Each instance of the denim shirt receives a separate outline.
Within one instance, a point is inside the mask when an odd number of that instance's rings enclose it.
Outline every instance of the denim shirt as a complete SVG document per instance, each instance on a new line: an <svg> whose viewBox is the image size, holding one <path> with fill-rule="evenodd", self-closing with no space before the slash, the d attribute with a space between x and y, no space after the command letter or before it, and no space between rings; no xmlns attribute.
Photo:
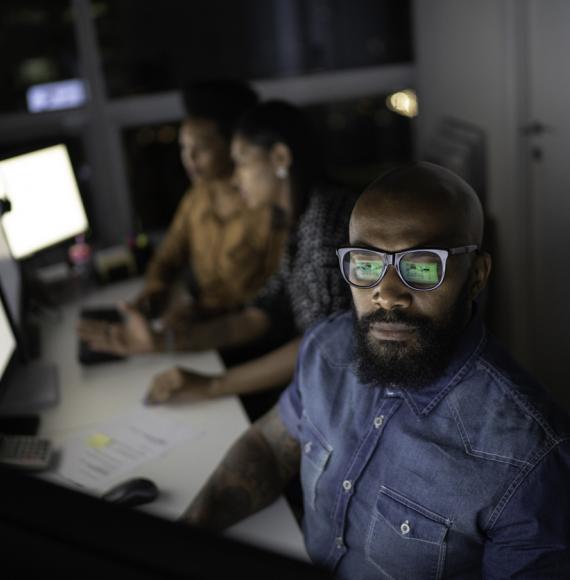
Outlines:
<svg viewBox="0 0 570 580"><path fill-rule="evenodd" d="M402 580L429 580L443 578L497 578L570 579L570 439L568 417L557 410L543 389L515 364L494 338L487 336L479 318L475 316L460 339L446 371L437 381L416 391L399 389L389 385L364 385L354 374L352 313L343 313L324 320L305 334L293 381L280 398L278 409L286 427L301 444L301 477L304 501L304 532L306 547L313 561L334 570L337 577L351 580L387 578Z"/></svg>

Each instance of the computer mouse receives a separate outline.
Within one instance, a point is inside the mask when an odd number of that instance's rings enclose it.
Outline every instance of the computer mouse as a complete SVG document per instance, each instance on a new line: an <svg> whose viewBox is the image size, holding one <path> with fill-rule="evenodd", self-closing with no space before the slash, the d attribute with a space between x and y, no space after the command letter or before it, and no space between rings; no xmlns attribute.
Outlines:
<svg viewBox="0 0 570 580"><path fill-rule="evenodd" d="M138 477L129 479L118 484L110 489L100 497L109 502L129 507L133 507L152 502L157 498L159 491L155 483L147 478Z"/></svg>

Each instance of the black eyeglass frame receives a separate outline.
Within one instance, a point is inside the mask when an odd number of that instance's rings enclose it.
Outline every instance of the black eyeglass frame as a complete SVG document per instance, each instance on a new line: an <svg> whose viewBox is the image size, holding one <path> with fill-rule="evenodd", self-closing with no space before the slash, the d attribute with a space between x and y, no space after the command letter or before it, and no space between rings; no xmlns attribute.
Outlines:
<svg viewBox="0 0 570 580"><path fill-rule="evenodd" d="M336 252L339 262L341 273L345 281L351 286L360 289L367 289L377 286L383 279L388 269L388 266L394 266L399 278L405 286L414 291L424 292L433 291L440 287L445 278L447 260L450 255L460 255L475 252L479 250L479 245L468 245L445 249L429 249L419 248L393 253L379 251L368 248L352 247L337 248ZM415 253L424 253L431 252L437 254L442 263L442 272L440 281L434 286L429 288L416 288L409 284L404 278L400 270L400 262L404 256L408 256ZM344 270L343 264L345 256L351 251L356 251L378 256L382 258L384 263L383 269L377 280L372 283L365 285L359 285L351 282Z"/></svg>

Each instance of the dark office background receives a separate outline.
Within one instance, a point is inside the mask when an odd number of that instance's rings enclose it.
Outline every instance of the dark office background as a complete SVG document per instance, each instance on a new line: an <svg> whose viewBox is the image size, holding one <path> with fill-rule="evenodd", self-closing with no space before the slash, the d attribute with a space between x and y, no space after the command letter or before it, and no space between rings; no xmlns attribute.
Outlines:
<svg viewBox="0 0 570 580"><path fill-rule="evenodd" d="M92 1L92 8L108 99L118 99L174 91L190 81L221 77L238 77L250 80L282 78L412 61L413 57L409 1L361 0L349 3L341 0L241 0L237 1L209 0L146 2L132 0ZM27 89L32 85L81 77L71 0L18 0L0 5L0 50L11 57L1 59L0 113L25 113ZM387 109L384 93L346 100L311 104L306 109L320 135L328 176L359 190L385 166L410 159L412 152L411 121ZM170 123L146 124L122 128L122 144L131 199L137 229L164 230L187 184L179 159L177 137L179 118ZM90 173L77 139L68 139L88 211L91 204L89 183ZM21 151L22 145L3 142L0 153L4 157ZM45 145L47 140L26 141L25 147L32 149Z"/></svg>
<svg viewBox="0 0 570 580"><path fill-rule="evenodd" d="M303 107L316 129L324 154L326 176L336 182L359 191L383 170L392 165L410 159L412 147L411 120L387 109L384 95ZM129 181L134 208L141 228L149 230L160 229L167 226L178 201L189 184L179 161L178 144L178 123L124 129L123 140L128 162Z"/></svg>
<svg viewBox="0 0 570 580"><path fill-rule="evenodd" d="M178 154L177 133L182 114L177 92L186 81L228 76L240 77L262 85L299 78L308 87L320 75L371 70L382 89L342 93L299 99L320 133L328 175L358 190L384 168L414 157L446 161L467 147L447 139L450 124L472 127L466 132L482 137L475 142L482 169L475 177L486 200L495 239L492 281L487 307L493 318L492 330L527 368L570 410L566 357L570 340L570 316L565 302L570 291L570 274L562 248L568 246L569 184L565 153L568 149L567 104L570 97L570 69L566 62L569 45L570 2L471 0L60 0L2 0L0 8L0 158L62 142L68 146L94 233L105 244L124 243L132 225L147 231L163 231L187 185ZM35 115L27 112L26 91L37 84L98 77L100 67L102 84L89 87L92 99L76 109ZM420 99L420 116L414 120L397 114L386 106L387 91L416 88ZM407 69L407 84L387 88L381 77L389 67L400 64ZM84 33L93 29L98 60L85 68L88 44ZM450 143L450 155L439 153ZM83 19L77 17L77 8L83 8ZM159 114L149 114L156 102ZM96 100L98 111L89 110Z"/></svg>
<svg viewBox="0 0 570 580"><path fill-rule="evenodd" d="M341 0L253 0L168 1L159 3L122 0L113 2L94 2L98 12L97 27L109 93L113 97L168 90L178 87L186 81L221 76L235 76L249 79L276 78L412 60L409 1L363 0L348 2Z"/></svg>

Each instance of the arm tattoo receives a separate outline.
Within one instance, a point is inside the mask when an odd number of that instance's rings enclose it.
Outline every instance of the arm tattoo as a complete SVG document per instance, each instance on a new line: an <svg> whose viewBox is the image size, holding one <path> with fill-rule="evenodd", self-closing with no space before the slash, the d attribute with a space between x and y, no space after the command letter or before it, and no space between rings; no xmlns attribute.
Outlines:
<svg viewBox="0 0 570 580"><path fill-rule="evenodd" d="M257 421L253 427L259 430L273 453L280 478L284 485L289 482L292 477L298 473L300 466L300 449L299 442L291 436L280 418L276 407L275 407Z"/></svg>
<svg viewBox="0 0 570 580"><path fill-rule="evenodd" d="M299 445L287 432L275 410L272 410L255 424L235 443L186 512L182 517L182 521L216 530L224 529L271 504L279 495L288 481L299 470Z"/></svg>

